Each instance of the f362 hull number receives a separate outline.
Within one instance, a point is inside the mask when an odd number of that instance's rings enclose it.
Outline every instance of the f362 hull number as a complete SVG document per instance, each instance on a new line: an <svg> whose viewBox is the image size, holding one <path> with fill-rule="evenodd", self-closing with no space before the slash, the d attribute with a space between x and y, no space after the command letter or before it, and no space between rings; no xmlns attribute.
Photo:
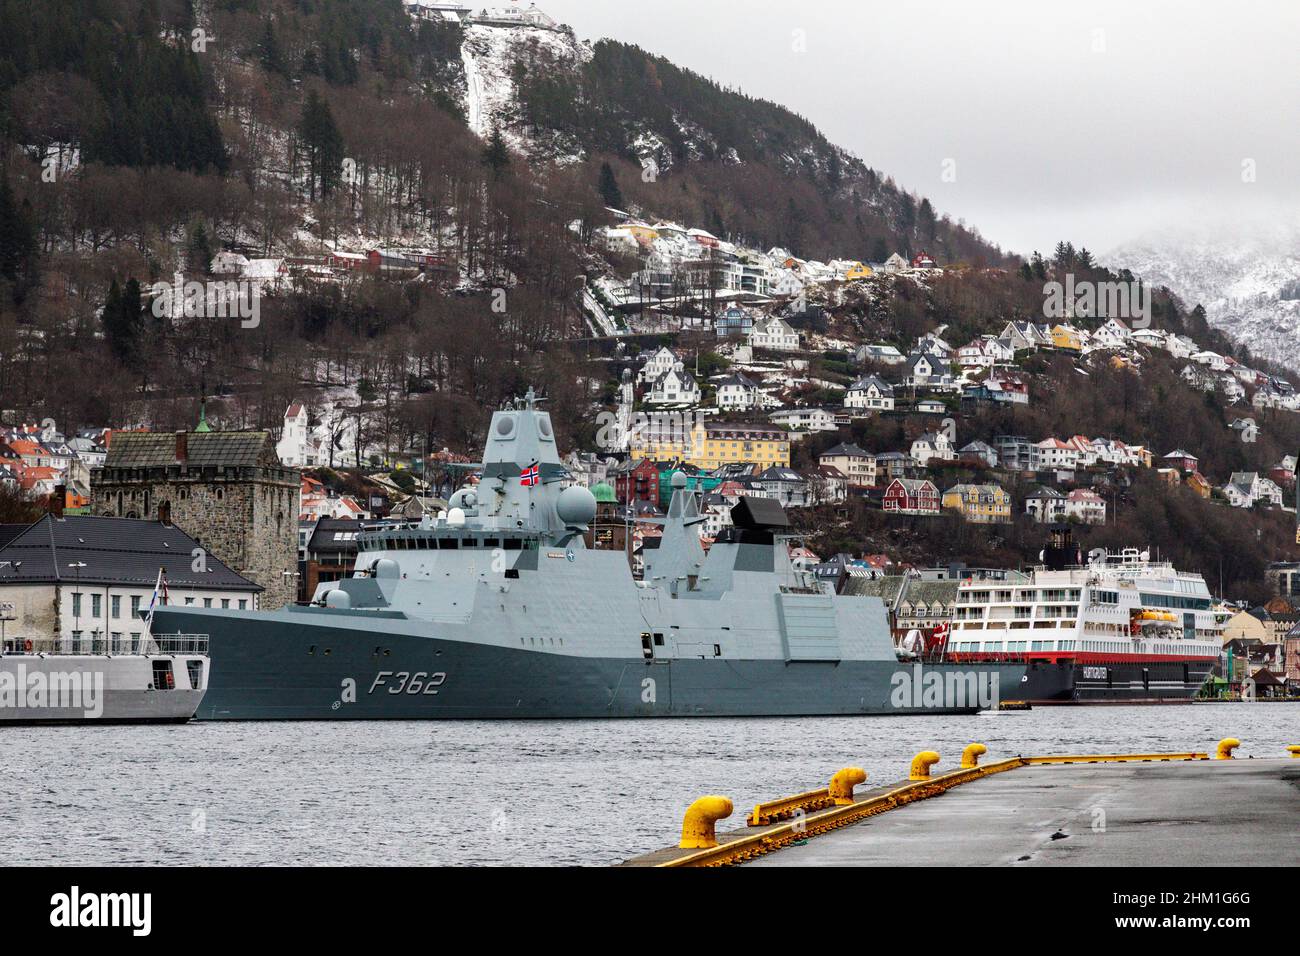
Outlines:
<svg viewBox="0 0 1300 956"><path fill-rule="evenodd" d="M390 695L436 695L447 677L446 672L401 672L379 671L367 693L373 694L381 687Z"/></svg>

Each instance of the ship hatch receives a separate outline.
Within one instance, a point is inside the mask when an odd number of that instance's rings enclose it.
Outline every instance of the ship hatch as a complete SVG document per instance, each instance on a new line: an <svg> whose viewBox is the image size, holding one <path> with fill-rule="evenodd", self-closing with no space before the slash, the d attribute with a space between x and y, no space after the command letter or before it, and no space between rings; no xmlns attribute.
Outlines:
<svg viewBox="0 0 1300 956"><path fill-rule="evenodd" d="M785 653L786 661L838 661L842 658L833 599L825 594L808 594L778 593L776 597Z"/></svg>
<svg viewBox="0 0 1300 956"><path fill-rule="evenodd" d="M174 690L175 683L170 660L152 660L153 686L155 690Z"/></svg>

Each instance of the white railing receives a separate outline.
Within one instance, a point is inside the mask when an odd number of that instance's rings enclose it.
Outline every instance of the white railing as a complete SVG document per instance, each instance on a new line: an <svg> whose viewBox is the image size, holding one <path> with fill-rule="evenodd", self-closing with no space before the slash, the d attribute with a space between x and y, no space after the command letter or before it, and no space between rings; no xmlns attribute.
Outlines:
<svg viewBox="0 0 1300 956"><path fill-rule="evenodd" d="M204 655L208 653L209 638L208 634L170 634L153 636L145 634L138 637L124 636L117 638L106 635L75 638L71 636L38 638L6 637L0 651L3 656L95 656L128 655L147 656L177 654L191 654Z"/></svg>

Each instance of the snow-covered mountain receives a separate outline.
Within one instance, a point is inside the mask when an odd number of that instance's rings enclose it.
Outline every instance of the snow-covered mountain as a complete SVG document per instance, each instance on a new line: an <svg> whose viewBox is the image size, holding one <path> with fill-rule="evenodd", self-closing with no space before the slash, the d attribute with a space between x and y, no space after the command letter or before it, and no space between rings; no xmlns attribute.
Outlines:
<svg viewBox="0 0 1300 956"><path fill-rule="evenodd" d="M1242 224L1154 234L1122 245L1101 259L1112 268L1127 268L1151 282L1165 285L1178 294L1189 309L1199 303L1205 307L1209 322L1259 355L1295 365L1300 348L1300 223Z"/></svg>
<svg viewBox="0 0 1300 956"><path fill-rule="evenodd" d="M549 69L575 71L592 57L591 45L577 40L571 31L526 23L511 25L480 23L465 23L461 48L464 82L463 104L468 127L479 136L486 138L494 127L500 129L504 138L514 149L531 153L536 145L523 132L515 79L516 70L525 65L544 61ZM548 144L550 152L564 152L557 144Z"/></svg>

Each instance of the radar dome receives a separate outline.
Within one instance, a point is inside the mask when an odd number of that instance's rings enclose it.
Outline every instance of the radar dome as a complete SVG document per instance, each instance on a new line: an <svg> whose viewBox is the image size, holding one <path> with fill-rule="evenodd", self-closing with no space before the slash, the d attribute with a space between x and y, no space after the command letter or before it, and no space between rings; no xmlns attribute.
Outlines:
<svg viewBox="0 0 1300 956"><path fill-rule="evenodd" d="M671 487L675 489L684 489L687 485L687 478L685 474L679 470L673 473L671 480Z"/></svg>
<svg viewBox="0 0 1300 956"><path fill-rule="evenodd" d="M556 512L560 519L566 526L575 525L587 525L594 519L596 512L596 499L586 487L572 486L563 491L559 496L556 505Z"/></svg>
<svg viewBox="0 0 1300 956"><path fill-rule="evenodd" d="M463 488L453 493L449 502L449 507L453 509L473 509L477 504L477 496L475 491L470 488Z"/></svg>

